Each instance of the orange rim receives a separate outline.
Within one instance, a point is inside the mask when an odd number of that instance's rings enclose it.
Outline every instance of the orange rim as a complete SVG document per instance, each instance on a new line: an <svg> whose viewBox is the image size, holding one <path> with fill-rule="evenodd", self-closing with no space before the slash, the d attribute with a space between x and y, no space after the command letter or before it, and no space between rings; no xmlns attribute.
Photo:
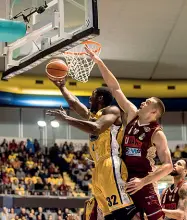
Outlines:
<svg viewBox="0 0 187 220"><path fill-rule="evenodd" d="M97 42L90 40L83 42L80 44L87 45L94 45L98 47L94 50L90 50L94 53L96 53L100 51L101 49L101 44ZM65 51L64 54L71 55L84 55L88 53L84 52L77 52Z"/></svg>

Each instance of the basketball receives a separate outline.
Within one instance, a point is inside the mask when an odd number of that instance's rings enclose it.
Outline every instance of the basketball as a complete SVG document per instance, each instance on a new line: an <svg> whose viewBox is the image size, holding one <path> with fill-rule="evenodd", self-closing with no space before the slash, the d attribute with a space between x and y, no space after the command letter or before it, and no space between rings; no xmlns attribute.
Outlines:
<svg viewBox="0 0 187 220"><path fill-rule="evenodd" d="M61 80L67 75L68 71L68 67L64 61L59 59L54 59L50 61L49 61L47 65L46 66L46 71L48 78L54 81L58 81Z"/></svg>

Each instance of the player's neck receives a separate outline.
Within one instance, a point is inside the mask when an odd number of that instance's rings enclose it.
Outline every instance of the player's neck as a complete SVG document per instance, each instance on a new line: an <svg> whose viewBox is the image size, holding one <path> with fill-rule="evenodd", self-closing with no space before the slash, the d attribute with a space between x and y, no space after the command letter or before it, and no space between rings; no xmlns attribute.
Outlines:
<svg viewBox="0 0 187 220"><path fill-rule="evenodd" d="M103 109L107 107L101 104L99 104L98 107L98 111Z"/></svg>
<svg viewBox="0 0 187 220"><path fill-rule="evenodd" d="M93 109L91 109L91 111L94 115L95 114L100 110L106 107L104 106L99 104L97 108Z"/></svg>
<svg viewBox="0 0 187 220"><path fill-rule="evenodd" d="M140 115L139 116L139 124L141 124L139 125L148 124L154 120L149 119L151 118L146 118Z"/></svg>
<svg viewBox="0 0 187 220"><path fill-rule="evenodd" d="M178 177L176 177L178 176L174 177L174 182L175 188L180 182L184 181L184 177L180 177L182 176Z"/></svg>

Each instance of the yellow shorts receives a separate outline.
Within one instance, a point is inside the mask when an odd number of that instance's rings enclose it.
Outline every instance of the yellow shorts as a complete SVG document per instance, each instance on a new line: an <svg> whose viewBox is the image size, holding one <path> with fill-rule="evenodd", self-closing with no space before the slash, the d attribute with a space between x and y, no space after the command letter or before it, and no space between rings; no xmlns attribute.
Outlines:
<svg viewBox="0 0 187 220"><path fill-rule="evenodd" d="M93 171L92 177L93 189L93 193L97 201L99 207L102 211L104 216L110 214L111 212L122 208L133 204L132 200L126 192L126 188L125 185L128 175L127 169L123 161L118 156L114 156L103 160L98 163Z"/></svg>

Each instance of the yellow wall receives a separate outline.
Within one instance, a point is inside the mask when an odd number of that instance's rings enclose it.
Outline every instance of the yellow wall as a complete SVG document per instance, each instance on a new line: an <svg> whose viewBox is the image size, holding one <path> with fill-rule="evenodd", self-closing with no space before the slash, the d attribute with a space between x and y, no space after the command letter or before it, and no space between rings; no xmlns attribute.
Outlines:
<svg viewBox="0 0 187 220"><path fill-rule="evenodd" d="M157 81L135 80L118 80L124 93L129 97L148 97L152 96L165 97L187 97L187 81L183 80L179 81ZM52 95L60 95L60 93L56 87L49 81L47 77L43 76L26 76L23 75L12 78L8 82L4 81L0 81L0 91L15 93L21 94L25 94ZM103 80L98 78L96 79L91 79L87 83L83 83L77 82L77 86L71 86L67 83L68 89L72 91L75 95L82 96L89 96L94 88L102 86ZM35 84L35 80L43 80L44 84L41 85ZM176 90L168 90L168 86L176 86ZM134 85L140 85L142 89L133 89ZM67 82L76 82L70 78Z"/></svg>

